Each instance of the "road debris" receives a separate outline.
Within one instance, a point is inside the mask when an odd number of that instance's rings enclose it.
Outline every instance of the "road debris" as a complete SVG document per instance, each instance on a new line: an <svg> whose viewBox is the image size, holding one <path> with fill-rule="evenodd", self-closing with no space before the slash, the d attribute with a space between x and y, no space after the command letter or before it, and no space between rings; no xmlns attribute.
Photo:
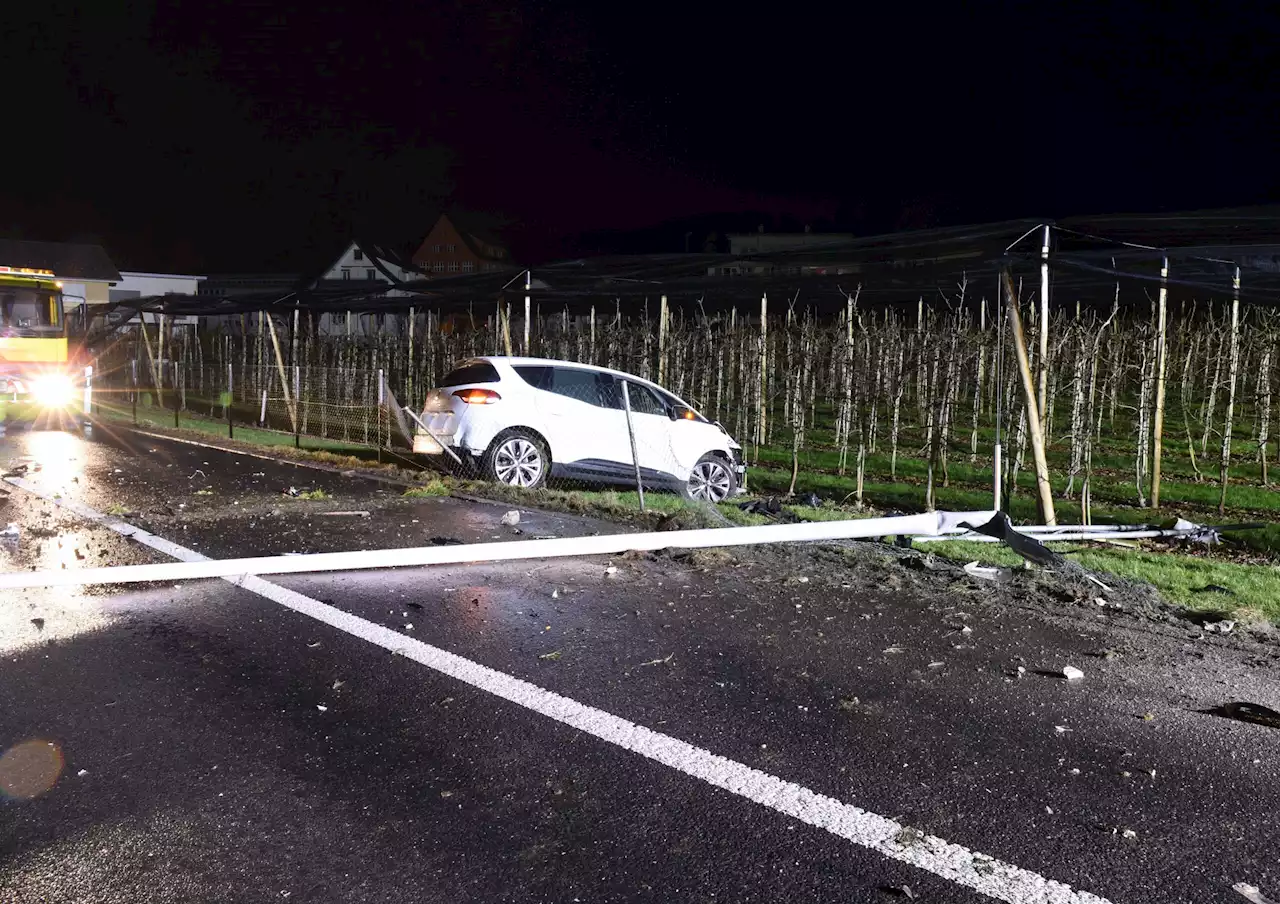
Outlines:
<svg viewBox="0 0 1280 904"><path fill-rule="evenodd" d="M972 577L982 580L998 582L1003 582L1011 579L1012 573L1009 569L996 566L985 566L975 560L964 565L963 570Z"/></svg>
<svg viewBox="0 0 1280 904"><path fill-rule="evenodd" d="M329 708L325 705L321 704L317 704L317 710L322 713L327 712Z"/></svg>
<svg viewBox="0 0 1280 904"><path fill-rule="evenodd" d="M1280 902L1263 895L1258 887L1244 882L1237 882L1232 887L1233 890L1255 904L1280 904Z"/></svg>
<svg viewBox="0 0 1280 904"><path fill-rule="evenodd" d="M1065 725L1055 725L1055 732L1058 734L1065 734L1074 730Z"/></svg>
<svg viewBox="0 0 1280 904"><path fill-rule="evenodd" d="M0 539L11 540L15 540L19 538L21 532L18 524L10 522L3 530L0 530Z"/></svg>
<svg viewBox="0 0 1280 904"><path fill-rule="evenodd" d="M1137 832L1131 829L1125 828L1121 833L1122 837L1126 839L1137 839Z"/></svg>
<svg viewBox="0 0 1280 904"><path fill-rule="evenodd" d="M882 890L888 893L911 900L915 900L917 896L909 885L897 885L883 886Z"/></svg>
<svg viewBox="0 0 1280 904"><path fill-rule="evenodd" d="M661 665L670 663L674 656L674 652L663 658L655 659L645 662L639 664L639 667Z"/></svg>
<svg viewBox="0 0 1280 904"><path fill-rule="evenodd" d="M332 685L331 689L336 691L345 685L346 682L342 680L335 680Z"/></svg>
<svg viewBox="0 0 1280 904"><path fill-rule="evenodd" d="M1231 633L1236 627L1236 622L1233 620L1221 620L1221 621L1205 623L1202 627L1206 633L1227 634Z"/></svg>
<svg viewBox="0 0 1280 904"><path fill-rule="evenodd" d="M1272 728L1280 728L1280 712L1259 704L1243 701L1232 701L1214 709L1208 710L1207 713Z"/></svg>
<svg viewBox="0 0 1280 904"><path fill-rule="evenodd" d="M885 654L901 654L906 652L906 649L900 646L895 645L884 649L882 652Z"/></svg>
<svg viewBox="0 0 1280 904"><path fill-rule="evenodd" d="M1073 681L1082 680L1085 676L1084 672L1074 666L1068 665L1063 667L1062 672L1063 677L1069 681Z"/></svg>
<svg viewBox="0 0 1280 904"><path fill-rule="evenodd" d="M514 526L520 523L521 515L518 510L510 510L503 515L500 522L505 526Z"/></svg>
<svg viewBox="0 0 1280 904"><path fill-rule="evenodd" d="M45 625L45 619L41 617L35 617L30 620L30 623L35 627L37 631L42 631Z"/></svg>
<svg viewBox="0 0 1280 904"><path fill-rule="evenodd" d="M80 769L77 773L77 777L83 777L89 774L87 769Z"/></svg>
<svg viewBox="0 0 1280 904"><path fill-rule="evenodd" d="M606 567L604 572L606 576L611 576L615 575L618 571L616 566L611 565Z"/></svg>
<svg viewBox="0 0 1280 904"><path fill-rule="evenodd" d="M557 650L551 652L539 655L538 658L541 660L555 661L561 659L561 651Z"/></svg>
<svg viewBox="0 0 1280 904"><path fill-rule="evenodd" d="M351 511L335 511L316 513L320 516L325 517L370 517L370 512L362 510L355 510Z"/></svg>

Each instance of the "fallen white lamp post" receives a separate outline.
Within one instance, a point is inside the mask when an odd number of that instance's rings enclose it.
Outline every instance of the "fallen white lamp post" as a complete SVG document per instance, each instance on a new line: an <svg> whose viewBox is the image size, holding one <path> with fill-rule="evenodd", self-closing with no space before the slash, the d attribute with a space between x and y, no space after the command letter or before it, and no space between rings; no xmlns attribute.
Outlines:
<svg viewBox="0 0 1280 904"><path fill-rule="evenodd" d="M0 589L180 580L227 577L507 561L590 555L605 555L676 548L704 548L790 542L847 540L892 536L933 536L961 531L960 523L982 524L995 515L994 511L957 513L937 512L884 518L673 531L455 545L271 556L0 574ZM126 536L141 536L147 532L119 520L64 501L63 505Z"/></svg>

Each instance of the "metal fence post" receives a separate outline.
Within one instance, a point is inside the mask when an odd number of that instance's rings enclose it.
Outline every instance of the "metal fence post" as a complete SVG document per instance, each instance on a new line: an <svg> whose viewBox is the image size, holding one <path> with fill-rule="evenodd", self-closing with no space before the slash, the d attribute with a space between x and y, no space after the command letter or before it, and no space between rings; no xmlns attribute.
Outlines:
<svg viewBox="0 0 1280 904"><path fill-rule="evenodd" d="M622 394L629 438L635 473L636 483L639 501L640 512L645 512L644 492L640 466L638 461L637 446L632 419L632 411L629 399L628 385L626 380L621 380Z"/></svg>
<svg viewBox="0 0 1280 904"><path fill-rule="evenodd" d="M378 463L382 464L382 415L384 400L384 369L378 368L376 437L377 459Z"/></svg>
<svg viewBox="0 0 1280 904"><path fill-rule="evenodd" d="M137 423L137 361L135 357L131 362L131 390L130 394L131 400L132 422L136 427Z"/></svg>
<svg viewBox="0 0 1280 904"><path fill-rule="evenodd" d="M229 439L234 438L233 415L234 394L233 375L233 366L231 362L227 363L227 383L225 413L227 421Z"/></svg>
<svg viewBox="0 0 1280 904"><path fill-rule="evenodd" d="M301 412L299 392L300 384L300 367L295 364L293 379L294 386L293 409L293 420L295 448L300 448Z"/></svg>
<svg viewBox="0 0 1280 904"><path fill-rule="evenodd" d="M177 361L172 361L170 366L174 411L174 429L180 428L180 399L178 385L179 387L179 365Z"/></svg>

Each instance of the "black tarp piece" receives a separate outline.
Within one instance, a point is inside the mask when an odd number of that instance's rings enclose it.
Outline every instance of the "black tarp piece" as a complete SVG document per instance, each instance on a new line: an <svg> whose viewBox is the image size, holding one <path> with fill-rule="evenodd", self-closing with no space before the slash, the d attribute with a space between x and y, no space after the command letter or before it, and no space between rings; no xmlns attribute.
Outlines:
<svg viewBox="0 0 1280 904"><path fill-rule="evenodd" d="M981 525L973 525L966 522L959 526L1000 540L1025 560L1047 566L1059 566L1065 563L1063 557L1049 549L1038 541L1015 530L1007 514L999 511L993 518Z"/></svg>

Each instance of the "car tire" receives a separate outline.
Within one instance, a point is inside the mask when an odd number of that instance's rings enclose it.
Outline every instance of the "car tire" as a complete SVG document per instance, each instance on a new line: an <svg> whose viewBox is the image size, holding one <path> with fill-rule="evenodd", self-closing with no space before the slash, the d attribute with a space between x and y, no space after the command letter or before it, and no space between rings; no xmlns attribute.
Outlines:
<svg viewBox="0 0 1280 904"><path fill-rule="evenodd" d="M503 431L490 445L483 456L481 467L484 477L491 481L527 489L536 489L546 482L551 466L550 455L543 440L530 431L519 429Z"/></svg>
<svg viewBox="0 0 1280 904"><path fill-rule="evenodd" d="M709 452L697 461L683 489L683 494L688 500L713 503L723 502L733 497L737 489L737 480L731 463L722 456Z"/></svg>

